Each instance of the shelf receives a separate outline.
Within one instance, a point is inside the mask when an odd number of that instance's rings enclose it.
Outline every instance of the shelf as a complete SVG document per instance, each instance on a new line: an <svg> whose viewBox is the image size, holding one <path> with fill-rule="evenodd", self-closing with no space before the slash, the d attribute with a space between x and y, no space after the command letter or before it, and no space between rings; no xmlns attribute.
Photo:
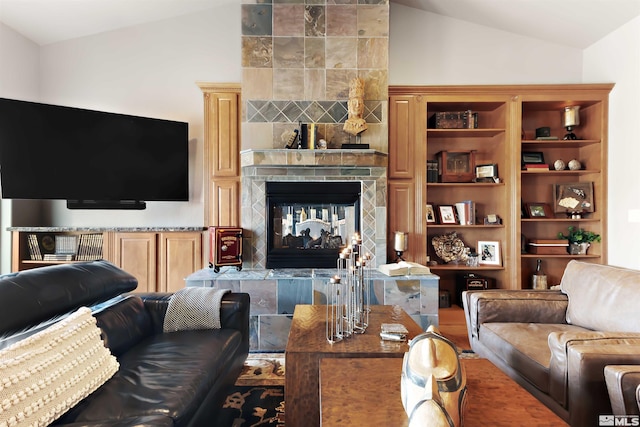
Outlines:
<svg viewBox="0 0 640 427"><path fill-rule="evenodd" d="M590 255L592 254L583 255L561 254L531 254L527 253L525 254L521 254L521 258L572 258L570 259L577 258L575 259L582 258L582 259L589 258L600 258L602 255Z"/></svg>
<svg viewBox="0 0 640 427"><path fill-rule="evenodd" d="M470 182L448 183L439 183L441 182L436 183L428 182L427 185L429 187L497 187L506 185L503 180L499 183L489 183L491 182L485 183Z"/></svg>
<svg viewBox="0 0 640 427"><path fill-rule="evenodd" d="M439 229L452 228L480 229L487 228L485 229L494 228L504 228L504 224L490 225L478 224L472 225L450 224L439 224L427 223L427 228L441 228Z"/></svg>
<svg viewBox="0 0 640 427"><path fill-rule="evenodd" d="M80 263L93 261L91 260L80 261L76 260L46 260L48 261L42 260L23 260L20 262L24 264L43 265L52 265L65 264ZM102 258L97 258L93 260L98 260Z"/></svg>
<svg viewBox="0 0 640 427"><path fill-rule="evenodd" d="M492 137L505 132L505 129L427 129L427 137Z"/></svg>
<svg viewBox="0 0 640 427"><path fill-rule="evenodd" d="M531 218L521 218L521 222L540 223L563 222L575 223L582 222L600 222L600 219L594 218L570 219L572 218L547 218L543 219Z"/></svg>
<svg viewBox="0 0 640 427"><path fill-rule="evenodd" d="M596 144L600 144L602 140L522 140L522 144L528 146L537 146L541 148L566 148L579 147L591 145Z"/></svg>
<svg viewBox="0 0 640 427"><path fill-rule="evenodd" d="M471 267L464 265L429 265L430 270L434 270L465 271L496 271L503 270L506 268L503 266L491 266Z"/></svg>
<svg viewBox="0 0 640 427"><path fill-rule="evenodd" d="M526 175L577 175L598 174L602 172L599 170L585 169L587 170L559 170L561 171L554 170L534 171L520 170L521 174Z"/></svg>
<svg viewBox="0 0 640 427"><path fill-rule="evenodd" d="M473 246L473 242L484 239L500 242L504 266L488 266L472 267L445 264L429 266L435 274L441 274L440 289L455 289L457 275L471 272L484 273L494 279L497 288L512 289L529 288L537 257L548 261L545 271L551 281L559 280L567 263L574 259L597 263L607 263L607 194L606 190L608 98L612 85L529 85L449 87L390 87L388 221L388 230L402 229L410 234L411 243L406 258L423 263L429 258L440 261L431 247L430 238L436 235L457 232L467 246ZM475 151L476 164L496 164L501 175L500 183L448 182L426 182L428 160L435 159L440 151ZM553 212L553 184L593 181L595 212L580 219L569 218L562 212L539 218L522 217L518 209L522 202L547 203ZM602 243L597 249L600 255L545 255L520 253L522 237L552 238L569 226L581 227L602 235ZM425 206L449 205L459 200L474 200L480 222L474 225L426 223ZM467 111L478 112L479 129L433 129L430 120L436 112ZM577 130L578 140L534 140L536 128L548 127L551 135L562 138L566 131L561 122L561 113L566 105L580 105L580 126ZM521 171L521 153L528 152L542 152L553 170L554 160L579 160L585 169L575 170ZM499 213L503 224L484 226L482 218L487 213Z"/></svg>

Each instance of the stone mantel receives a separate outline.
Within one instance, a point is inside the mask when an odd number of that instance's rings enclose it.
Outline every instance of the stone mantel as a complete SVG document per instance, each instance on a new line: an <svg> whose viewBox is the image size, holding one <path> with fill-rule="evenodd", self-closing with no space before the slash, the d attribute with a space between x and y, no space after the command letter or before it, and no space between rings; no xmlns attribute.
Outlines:
<svg viewBox="0 0 640 427"><path fill-rule="evenodd" d="M352 167L381 167L386 168L388 163L388 154L371 149L339 149L319 150L297 149L272 149L262 150L248 149L241 151L241 167L265 167L269 166L280 167L284 166L291 167L318 167L329 166Z"/></svg>

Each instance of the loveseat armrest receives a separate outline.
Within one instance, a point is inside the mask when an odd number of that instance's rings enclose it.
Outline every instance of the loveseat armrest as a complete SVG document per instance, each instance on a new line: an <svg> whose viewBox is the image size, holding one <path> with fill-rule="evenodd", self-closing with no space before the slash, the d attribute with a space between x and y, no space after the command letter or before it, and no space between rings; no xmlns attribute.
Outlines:
<svg viewBox="0 0 640 427"><path fill-rule="evenodd" d="M640 415L640 408L639 410L640 401L637 393L640 391L640 365L609 365L604 368L605 381L611 404L614 415Z"/></svg>
<svg viewBox="0 0 640 427"><path fill-rule="evenodd" d="M511 290L484 290L480 291L463 291L462 297L470 343L478 339L479 328L483 323L498 322L535 323L564 324L568 300L567 296L561 292L553 290L543 291Z"/></svg>
<svg viewBox="0 0 640 427"><path fill-rule="evenodd" d="M640 333L626 333L591 331L580 332L552 332L548 339L551 355L549 370L549 393L559 403L570 411L570 425L595 425L599 415L611 414L611 406L604 375L604 366L620 364L640 364Z"/></svg>

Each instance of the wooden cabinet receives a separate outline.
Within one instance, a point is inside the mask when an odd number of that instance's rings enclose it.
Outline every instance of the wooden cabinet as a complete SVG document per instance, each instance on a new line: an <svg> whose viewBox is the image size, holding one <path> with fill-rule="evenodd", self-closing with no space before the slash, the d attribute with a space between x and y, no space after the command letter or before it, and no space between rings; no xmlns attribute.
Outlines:
<svg viewBox="0 0 640 427"><path fill-rule="evenodd" d="M11 228L13 239L12 272L49 265L74 262L79 262L79 260L32 260L29 245L30 235L38 241L55 242L57 236L75 236L80 242L81 236L92 238L87 240L96 247L84 260L103 259L107 260L133 275L138 281L137 292L175 292L185 286L184 278L203 268L204 258L202 249L205 232L194 229L174 231L164 230L149 231L88 229L78 229L47 227L39 228Z"/></svg>
<svg viewBox="0 0 640 427"><path fill-rule="evenodd" d="M530 216L525 207L525 214L519 221L524 244L533 239L556 239L558 232L567 233L567 227L572 226L595 232L601 235L602 241L591 245L586 255L543 255L527 253L527 246L519 255L520 274L523 287L529 287L530 278L535 269L537 258L541 260L550 285L559 284L566 264L571 259L606 264L607 260L607 144L608 98L612 85L580 85L566 89L546 90L522 94L521 99L521 129L520 152L542 153L545 163L550 164L550 171L520 171L518 183L521 200L525 203L544 203L551 208L552 215L543 217ZM554 212L554 192L557 184L566 184L570 189L573 182L593 187L594 212L581 214L579 218L573 218L565 212ZM579 140L562 140L567 130L562 127L562 112L565 106L580 106L580 124L572 130L578 136ZM582 166L580 170L554 170L554 162L561 159L566 165L573 159L578 160ZM558 140L540 140L535 138L536 128L549 127L551 136ZM581 200L583 196L577 191L575 198Z"/></svg>
<svg viewBox="0 0 640 427"><path fill-rule="evenodd" d="M198 83L204 95L204 121L205 125L204 140L204 164L205 220L207 226L240 226L240 170L239 155L240 151L241 89L239 84Z"/></svg>
<svg viewBox="0 0 640 427"><path fill-rule="evenodd" d="M85 261L108 258L109 247L103 233L87 229L79 229L72 231L40 227L30 228L9 228L12 234L12 246L11 271L16 272L48 265L63 264L80 260ZM75 246L75 250L61 250L57 245ZM64 243L60 239L72 238ZM73 260L67 260L72 256Z"/></svg>
<svg viewBox="0 0 640 427"><path fill-rule="evenodd" d="M142 232L117 232L113 234L113 242L114 254L113 263L119 267L133 275L138 281L138 286L135 292L154 292L158 290L157 285L157 256L156 233Z"/></svg>
<svg viewBox="0 0 640 427"><path fill-rule="evenodd" d="M158 288L159 292L174 292L185 287L185 278L198 270L202 269L202 238L203 234L200 232L163 232L158 234L159 277Z"/></svg>
<svg viewBox="0 0 640 427"><path fill-rule="evenodd" d="M136 292L175 292L185 286L184 278L202 268L202 232L180 232L114 232L114 263L137 278L139 283Z"/></svg>
<svg viewBox="0 0 640 427"><path fill-rule="evenodd" d="M426 146L417 141L424 140L424 129L427 125L421 96L405 95L391 95L389 105L388 204L388 228L387 247L388 261L393 261L395 257L393 247L393 236L395 231L408 231L408 248L403 257L425 265L427 256L424 236L426 225L422 214L426 191L426 170L424 166L426 161Z"/></svg>
<svg viewBox="0 0 640 427"><path fill-rule="evenodd" d="M530 277L540 256L525 252L527 239L551 239L572 224L600 233L603 243L593 245L588 255L541 256L550 284L557 284L567 262L575 258L601 263L606 263L606 147L608 94L613 85L596 85L434 86L390 86L389 91L389 142L388 253L393 254L392 237L395 230L409 232L409 248L404 257L423 264L429 259L439 262L431 268L440 278L441 288L453 291L460 276L471 272L493 279L497 287L515 289L530 288ZM553 184L593 181L596 211L577 220L560 213L544 218L521 218L523 202L539 202L553 205ZM476 165L496 165L500 182L426 182L426 160L436 160L443 151L450 152L473 152ZM498 242L501 252L500 265L484 265L469 268L465 263L443 263L435 253L432 243L433 237L455 232L465 245L475 250L479 242ZM437 216L439 206L451 206L466 200L474 201L476 208L476 223L472 225L426 222L426 204L433 205ZM526 151L543 152L546 161L578 159L583 165L582 171L521 172L521 154ZM468 111L477 113L477 127L458 129L432 128L428 120L437 112ZM566 132L561 125L561 112L566 105L580 105L581 124L573 130L582 139L563 142L562 137ZM540 127L550 127L551 135L559 136L560 140L535 140L535 130ZM501 219L501 224L484 224L484 218L496 214Z"/></svg>

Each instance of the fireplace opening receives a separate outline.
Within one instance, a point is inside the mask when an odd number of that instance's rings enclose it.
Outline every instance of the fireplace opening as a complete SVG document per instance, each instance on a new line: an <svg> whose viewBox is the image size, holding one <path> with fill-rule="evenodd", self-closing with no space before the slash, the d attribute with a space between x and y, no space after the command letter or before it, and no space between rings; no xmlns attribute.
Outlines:
<svg viewBox="0 0 640 427"><path fill-rule="evenodd" d="M266 182L266 204L268 211L266 268L335 268L340 253L355 233L360 233L360 211L361 183L352 181L324 181L322 182Z"/></svg>

